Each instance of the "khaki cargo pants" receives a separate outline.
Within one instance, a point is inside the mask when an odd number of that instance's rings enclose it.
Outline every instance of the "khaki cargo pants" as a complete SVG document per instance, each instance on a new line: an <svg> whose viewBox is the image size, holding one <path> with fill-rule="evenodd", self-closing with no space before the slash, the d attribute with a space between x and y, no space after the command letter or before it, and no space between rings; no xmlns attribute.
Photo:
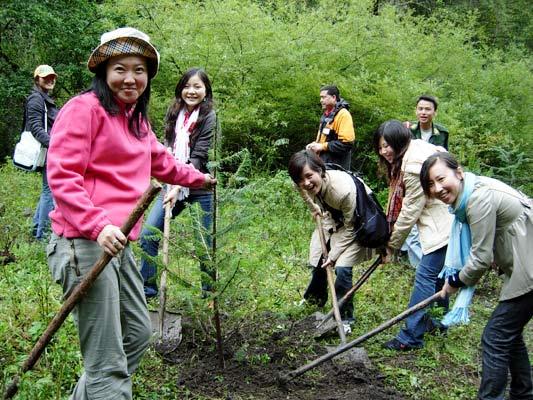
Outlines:
<svg viewBox="0 0 533 400"><path fill-rule="evenodd" d="M73 315L78 331L85 372L80 378L71 396L72 400L97 400L132 399L132 386L131 377L148 345L151 334L151 325L143 290L142 278L136 264L131 248L127 245L104 269L87 294L73 310ZM53 234L47 249L49 267L54 280L63 287L64 300L90 269L102 253L102 249L96 242L84 239L66 239Z"/></svg>

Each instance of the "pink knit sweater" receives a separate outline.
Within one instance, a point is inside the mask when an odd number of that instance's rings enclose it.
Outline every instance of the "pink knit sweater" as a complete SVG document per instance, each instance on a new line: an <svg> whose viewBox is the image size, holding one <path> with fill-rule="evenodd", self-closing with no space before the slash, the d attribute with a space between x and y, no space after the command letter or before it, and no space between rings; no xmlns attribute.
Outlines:
<svg viewBox="0 0 533 400"><path fill-rule="evenodd" d="M158 140L150 128L148 136L138 139L129 132L127 113L125 104L119 104L121 111L118 115L109 115L100 104L94 93L90 92L75 97L65 104L58 115L52 130L47 162L48 181L56 206L50 215L53 231L58 235L69 238L80 237L96 240L103 227L109 224L121 226L149 184L151 175L164 182L195 188L199 188L204 184L205 176L190 165L178 163ZM142 223L140 220L128 236L131 241L138 238Z"/></svg>

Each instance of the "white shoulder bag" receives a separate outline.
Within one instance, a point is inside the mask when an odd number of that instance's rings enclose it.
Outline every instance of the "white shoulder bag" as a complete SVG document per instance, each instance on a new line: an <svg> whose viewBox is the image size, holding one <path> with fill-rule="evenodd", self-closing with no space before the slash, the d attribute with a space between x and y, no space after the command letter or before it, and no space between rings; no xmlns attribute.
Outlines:
<svg viewBox="0 0 533 400"><path fill-rule="evenodd" d="M45 162L47 150L33 135L31 131L23 131L19 142L16 144L13 157L13 163L16 167L26 171L36 171L43 167ZM47 126L47 109L46 102L44 102L45 111L44 118L44 128L46 132L48 131ZM25 126L26 124L26 106L25 108Z"/></svg>

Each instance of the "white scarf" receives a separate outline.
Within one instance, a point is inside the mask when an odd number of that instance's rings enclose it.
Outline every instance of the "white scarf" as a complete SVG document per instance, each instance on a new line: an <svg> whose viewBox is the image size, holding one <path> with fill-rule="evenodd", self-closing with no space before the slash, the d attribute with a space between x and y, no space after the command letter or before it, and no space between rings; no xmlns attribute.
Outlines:
<svg viewBox="0 0 533 400"><path fill-rule="evenodd" d="M180 110L175 126L175 136L173 152L175 159L183 163L187 163L190 156L190 151L189 140L191 132L191 127L194 127L199 115L199 107L195 108L190 115L186 124L185 121L186 106ZM189 189L184 187L180 187L177 200L181 201L188 197L189 193Z"/></svg>

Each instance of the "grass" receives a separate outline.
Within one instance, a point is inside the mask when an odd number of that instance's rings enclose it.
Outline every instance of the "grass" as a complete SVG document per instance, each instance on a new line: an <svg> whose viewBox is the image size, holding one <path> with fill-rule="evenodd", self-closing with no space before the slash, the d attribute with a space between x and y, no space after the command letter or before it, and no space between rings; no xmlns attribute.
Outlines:
<svg viewBox="0 0 533 400"><path fill-rule="evenodd" d="M220 308L225 317L223 327L227 333L238 323L256 318L266 311L295 319L300 318L312 310L298 305L308 279L306 264L307 245L314 223L284 173L272 177L257 178L246 186L238 189L226 189L222 193L219 246L220 287L227 287L220 298ZM29 239L30 219L27 209L35 206L39 191L39 176L19 172L8 165L0 168L0 222L3 228L0 247L15 257L15 261L0 266L0 389L4 389L60 305L61 294L59 286L52 282L46 262L45 246ZM470 325L450 329L447 337L429 336L423 350L399 354L381 349L380 344L396 333L399 328L395 327L363 344L372 361L385 377L387 383L396 387L411 399L470 399L475 397L480 374L480 338L483 327L496 303L500 282L492 273L484 278L477 291L473 305ZM66 399L83 368L73 321L69 318L56 335L34 370L24 375L18 399ZM172 226L172 243L168 308L190 314L198 324L205 326L207 335L213 335L206 302L199 299L199 269L193 257L192 228L194 221L186 211ZM414 275L412 268L397 264L389 264L379 268L356 296L357 323L350 338L355 338L403 311L407 304ZM153 350L149 350L134 377L135 399L198 399L179 384L180 366L165 364ZM248 355L244 343L241 355L258 364L269 363L268 354ZM533 351L533 329L530 323L526 328L525 335L529 350ZM354 278L358 277L367 265L355 267Z"/></svg>

